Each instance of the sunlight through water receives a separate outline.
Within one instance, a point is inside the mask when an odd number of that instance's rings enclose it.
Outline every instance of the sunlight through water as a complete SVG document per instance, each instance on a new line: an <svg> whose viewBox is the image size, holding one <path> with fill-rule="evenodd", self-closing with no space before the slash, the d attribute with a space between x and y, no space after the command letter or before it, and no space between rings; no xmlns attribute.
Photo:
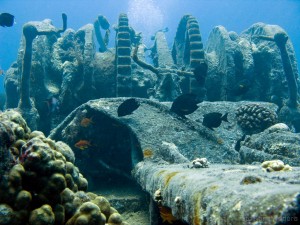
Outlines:
<svg viewBox="0 0 300 225"><path fill-rule="evenodd" d="M135 31L144 33L143 34L143 39L147 45L148 43L149 45L150 37L155 34L155 32L163 28L164 24L164 16L162 10L157 6L153 0L131 0L128 4L128 16L130 24L133 28Z"/></svg>

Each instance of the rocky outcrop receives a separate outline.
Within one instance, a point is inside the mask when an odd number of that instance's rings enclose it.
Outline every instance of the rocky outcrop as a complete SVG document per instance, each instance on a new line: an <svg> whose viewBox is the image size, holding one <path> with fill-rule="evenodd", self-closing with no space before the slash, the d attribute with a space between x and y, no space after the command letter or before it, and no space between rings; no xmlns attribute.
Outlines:
<svg viewBox="0 0 300 225"><path fill-rule="evenodd" d="M175 164L189 161L203 157L207 158L209 162L216 163L240 163L240 156L244 157L244 153L243 148L247 146L245 140L245 132L239 124L236 117L237 109L244 105L251 104L248 102L214 102L216 103L204 102L199 104L200 108L191 115L187 115L188 119L181 119L169 111L170 104L165 105L145 99L138 99L141 105L133 114L123 117L117 117L117 107L126 99L122 98L115 99L106 99L94 100L82 105L72 112L57 128L52 131L50 137L56 140L61 140L69 144L73 149L77 157L81 159L77 166L92 177L120 176L126 179L130 177L130 172L138 162L149 157L155 161ZM203 126L202 123L204 115L213 112L219 112L222 114L228 113L228 122L223 122L220 126L213 131ZM257 104L276 114L276 105L269 103L257 103ZM81 140L87 140L89 144L84 152L76 147L76 143ZM101 167L107 171L100 176L90 172L96 167ZM93 122L87 127L81 126L81 121L86 118L92 118ZM285 155L292 158L285 163L288 163L293 159L296 163L298 154L291 156ZM273 156L265 157L264 160L270 160L275 158L273 151ZM287 148L296 148L297 144L293 147L293 143L289 143ZM292 140L295 134L289 132L288 136ZM258 133L257 136L264 134ZM245 161L243 157L243 162L251 162ZM110 157L114 158L113 162Z"/></svg>
<svg viewBox="0 0 300 225"><path fill-rule="evenodd" d="M272 99L270 100L280 98L287 99L288 93L288 86L284 68L285 63L283 57L282 59L280 49L276 45L276 41L272 42L268 40L261 39L260 36L274 37L278 34L283 34L286 38L285 43L286 52L289 58L291 65L291 69L297 84L299 84L299 75L296 58L293 46L285 30L279 26L275 25L270 25L262 23L256 23L246 30L242 32L241 37L251 41L252 45L252 53L255 65L255 73L263 79L267 80L259 82L263 84L261 86L262 88L265 81L268 84L266 92L269 94L265 100Z"/></svg>
<svg viewBox="0 0 300 225"><path fill-rule="evenodd" d="M155 160L172 163L186 162L192 160L196 157L206 157L210 162L229 163L239 163L239 153L233 148L236 142L242 135L240 128L234 122L228 125L224 123L224 127L217 133L210 130L202 125L202 121L194 121L187 119L182 119L170 112L168 107L160 103L144 99L137 99L140 103L140 107L130 115L123 117L117 117L117 107L126 99L122 98L114 99L102 99L90 101L74 110L57 128L52 131L50 137L56 140L61 140L72 146L76 156L81 159L78 163L79 168L91 177L88 179L101 180L108 176L111 177L122 177L127 179L135 165L145 157L152 156ZM89 141L89 146L83 151L74 146L81 140ZM196 111L197 119L201 118L208 108L209 103L204 103L202 108L206 110ZM85 118L92 118L93 123L86 127L81 126L81 121ZM234 118L234 111L229 111L229 105L224 104L229 113L229 119ZM96 167L107 171L99 174L93 172Z"/></svg>
<svg viewBox="0 0 300 225"><path fill-rule="evenodd" d="M82 58L83 62L82 67L82 73L83 79L75 94L76 98L79 103L80 104L84 103L87 101L96 97L96 90L94 86L94 64L93 66L95 53L94 30L94 27L90 24L87 25L78 30L78 34L82 39L82 44L81 42L83 48L82 53Z"/></svg>
<svg viewBox="0 0 300 225"><path fill-rule="evenodd" d="M256 162L263 162L269 160L279 159L292 166L300 166L300 150L299 146L300 140L300 134L292 133L289 129L285 124L277 124L273 126L260 133L250 136L246 136L244 141L242 141L241 146L240 152L241 158L242 163L250 164Z"/></svg>
<svg viewBox="0 0 300 225"><path fill-rule="evenodd" d="M234 86L245 79L249 81L249 86L253 82L254 70L253 59L251 53L251 45L249 41L245 39L240 39L238 35L233 32L228 32L223 26L217 26L210 33L205 50L208 64L208 73L206 81L207 99L212 101L221 100L226 100L230 101L241 100L236 97L234 92L235 87ZM247 99L256 100L253 95Z"/></svg>
<svg viewBox="0 0 300 225"><path fill-rule="evenodd" d="M196 156L208 158L211 162L236 163L240 160L233 146L237 137L243 135L235 120L235 110L241 103L213 103L205 102L201 103L199 109L194 114L187 116L193 120L187 119L180 119L176 115L169 111L169 107L154 101L143 99L137 99L140 103L140 107L130 115L124 117L117 117L117 108L126 98L113 98L111 99L105 99L93 100L79 107L75 110L55 129L51 133L50 137L58 140L62 140L72 146L80 139L99 141L103 139L101 130L110 130L112 133L117 132L116 127L121 134L124 130L124 140L129 133L137 140L138 149L131 149L129 148L125 151L136 151L127 154L138 156L142 159L143 151L150 150L151 154L156 155L160 159L161 157L159 152L169 146L170 153L173 154L170 148L177 149L178 156L171 160L170 156L161 158L165 161L176 162L182 162L182 157L191 160ZM214 132L203 126L202 121L203 115L212 111L228 112L230 124L224 124L219 128L218 132ZM80 125L81 118L93 118L93 124L87 129ZM99 153L94 152L92 143L90 154L101 154L101 146L97 147ZM95 144L95 149L100 143ZM104 123L104 119L109 121ZM99 132L94 131L99 128ZM80 152L75 148L75 152ZM102 150L107 151L107 147ZM124 152L125 147L122 144ZM93 129L93 133L89 132ZM93 135L101 135L98 137ZM236 133L240 135L233 135Z"/></svg>
<svg viewBox="0 0 300 225"><path fill-rule="evenodd" d="M283 63L280 52L275 43L265 40L259 38L259 36L268 36L272 37L278 33L283 33L287 36L286 32L281 27L274 25L270 25L258 23L253 25L239 35L234 32L229 32L222 26L215 27L210 34L206 48L206 54L208 62L208 66L209 70L207 78L206 87L208 91L206 96L210 100L231 100L235 101L245 99L257 100L274 102L281 107L284 99L288 99L288 88L283 67ZM297 64L294 51L290 40L287 40L286 49L290 59L296 82L299 84Z"/></svg>

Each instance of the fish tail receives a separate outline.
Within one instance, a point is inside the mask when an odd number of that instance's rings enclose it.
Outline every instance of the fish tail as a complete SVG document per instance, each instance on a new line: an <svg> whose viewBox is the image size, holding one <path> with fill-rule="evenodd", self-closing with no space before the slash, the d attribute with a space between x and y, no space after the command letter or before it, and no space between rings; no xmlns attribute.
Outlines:
<svg viewBox="0 0 300 225"><path fill-rule="evenodd" d="M227 115L228 117L228 113L224 114L221 118L222 120L228 122Z"/></svg>

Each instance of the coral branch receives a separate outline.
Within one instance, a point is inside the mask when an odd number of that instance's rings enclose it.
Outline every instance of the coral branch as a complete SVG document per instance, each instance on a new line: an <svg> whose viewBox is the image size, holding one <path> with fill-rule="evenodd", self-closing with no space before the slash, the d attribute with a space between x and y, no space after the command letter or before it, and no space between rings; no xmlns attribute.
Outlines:
<svg viewBox="0 0 300 225"><path fill-rule="evenodd" d="M159 74L159 73L158 69L157 69L149 64L146 63L138 59L137 53L138 51L138 47L137 45L135 49L132 57L135 63L137 63L137 64L145 69L147 69L151 71L157 75Z"/></svg>

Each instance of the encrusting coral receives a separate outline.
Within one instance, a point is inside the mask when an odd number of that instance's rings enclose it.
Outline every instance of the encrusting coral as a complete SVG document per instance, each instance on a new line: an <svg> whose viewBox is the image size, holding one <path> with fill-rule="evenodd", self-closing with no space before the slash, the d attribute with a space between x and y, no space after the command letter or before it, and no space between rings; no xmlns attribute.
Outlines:
<svg viewBox="0 0 300 225"><path fill-rule="evenodd" d="M1 174L5 174L0 179L0 210L1 212L0 225L19 225L23 224L36 225L61 225L65 224L70 225L86 224L97 225L111 224L118 225L126 225L121 216L110 204L104 197L92 193L86 192L88 186L88 182L74 165L75 157L70 147L62 142L57 142L45 137L43 133L39 131L35 131L31 132L24 120L19 113L13 110L11 110L0 113L1 125L4 124L8 131L1 129L1 139L9 137L5 143L6 145L1 146L1 155L11 155L7 164L10 170L5 172L1 166Z"/></svg>
<svg viewBox="0 0 300 225"><path fill-rule="evenodd" d="M209 163L207 159L205 158L196 158L196 159L192 161L192 164L191 168L207 168L209 167Z"/></svg>
<svg viewBox="0 0 300 225"><path fill-rule="evenodd" d="M292 171L292 167L288 165L285 165L283 161L279 160L273 160L269 161L264 161L261 165L264 169L266 172L283 171Z"/></svg>

